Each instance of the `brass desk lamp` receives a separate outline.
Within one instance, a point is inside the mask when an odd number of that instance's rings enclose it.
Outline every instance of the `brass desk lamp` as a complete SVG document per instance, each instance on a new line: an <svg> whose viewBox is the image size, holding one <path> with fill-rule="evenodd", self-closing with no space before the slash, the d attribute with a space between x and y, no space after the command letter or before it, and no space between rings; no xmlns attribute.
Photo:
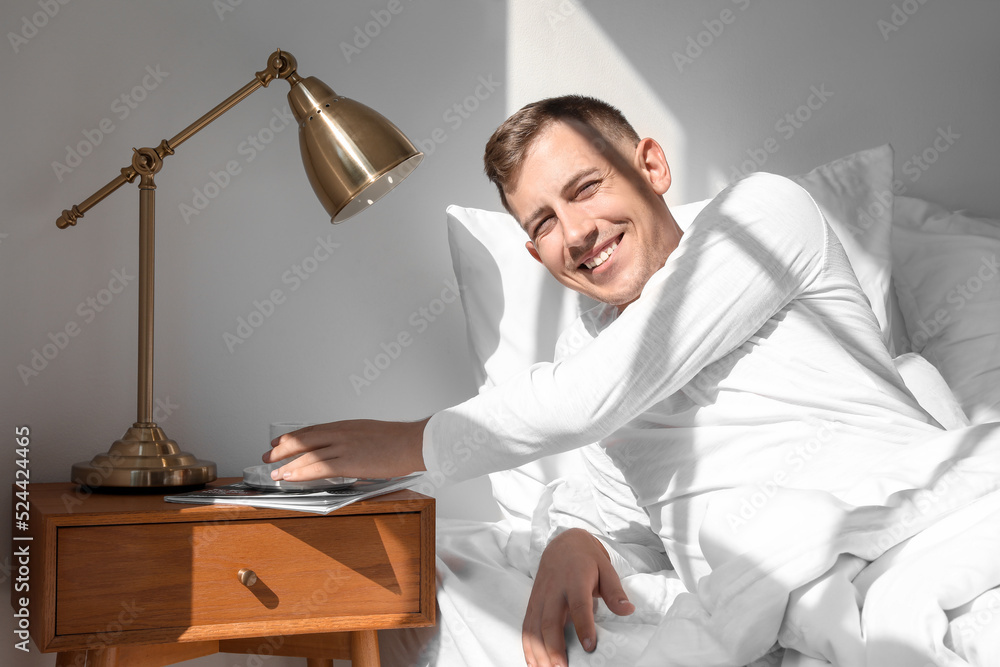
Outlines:
<svg viewBox="0 0 1000 667"><path fill-rule="evenodd" d="M62 212L57 224L60 229L73 225L84 213L121 186L139 178L139 318L137 420L107 452L72 467L72 481L90 488L127 489L170 487L204 484L216 478L216 465L182 451L153 420L154 215L155 174L161 169L165 157L172 155L178 146L259 88L280 77L291 85L288 101L299 126L299 138L305 170L314 191L334 223L339 223L367 208L403 180L424 157L396 126L373 110L338 94L314 77L300 78L294 56L279 50L269 56L267 68L255 74L256 78L169 140L162 140L157 147L134 149L131 165L121 169L121 174L82 203Z"/></svg>

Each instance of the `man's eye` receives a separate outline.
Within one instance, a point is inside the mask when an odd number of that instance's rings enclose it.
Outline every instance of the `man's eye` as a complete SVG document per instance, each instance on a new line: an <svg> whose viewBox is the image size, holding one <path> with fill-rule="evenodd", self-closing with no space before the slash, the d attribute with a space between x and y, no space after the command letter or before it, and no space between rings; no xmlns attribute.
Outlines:
<svg viewBox="0 0 1000 667"><path fill-rule="evenodd" d="M599 184L599 181L595 180L585 183L580 189L577 194L578 196L583 195L589 194L594 191Z"/></svg>
<svg viewBox="0 0 1000 667"><path fill-rule="evenodd" d="M540 221L535 227L533 231L532 237L537 238L541 234L546 232L551 226L554 220L554 216L548 216Z"/></svg>

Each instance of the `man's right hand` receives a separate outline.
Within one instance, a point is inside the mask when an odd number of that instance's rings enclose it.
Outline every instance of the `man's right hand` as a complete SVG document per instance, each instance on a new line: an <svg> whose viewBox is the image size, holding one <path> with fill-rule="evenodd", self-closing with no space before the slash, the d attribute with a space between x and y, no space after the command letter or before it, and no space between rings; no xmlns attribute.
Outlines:
<svg viewBox="0 0 1000 667"><path fill-rule="evenodd" d="M562 533L552 540L542 554L522 626L522 644L527 665L531 667L555 667L568 665L564 634L566 620L572 620L578 638L586 651L591 652L596 648L596 631L593 609L593 598L600 596L612 612L621 615L630 615L635 608L628 600L618 576L602 543L583 529L575 528Z"/></svg>

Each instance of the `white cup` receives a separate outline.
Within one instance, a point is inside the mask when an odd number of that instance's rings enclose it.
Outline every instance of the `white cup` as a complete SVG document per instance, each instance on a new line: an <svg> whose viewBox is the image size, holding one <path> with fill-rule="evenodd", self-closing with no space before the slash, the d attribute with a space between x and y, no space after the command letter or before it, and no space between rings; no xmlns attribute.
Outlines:
<svg viewBox="0 0 1000 667"><path fill-rule="evenodd" d="M274 422L270 424L270 438L269 442L282 435L314 424L310 423L290 422Z"/></svg>
<svg viewBox="0 0 1000 667"><path fill-rule="evenodd" d="M244 469L244 481L256 487L281 489L291 491L298 491L318 489L334 486L340 486L354 482L355 478L330 478L305 482L274 481L270 479L270 473L298 457L290 457L271 463L254 466ZM275 422L270 424L269 436L271 440L290 432L312 425L312 423L288 422Z"/></svg>

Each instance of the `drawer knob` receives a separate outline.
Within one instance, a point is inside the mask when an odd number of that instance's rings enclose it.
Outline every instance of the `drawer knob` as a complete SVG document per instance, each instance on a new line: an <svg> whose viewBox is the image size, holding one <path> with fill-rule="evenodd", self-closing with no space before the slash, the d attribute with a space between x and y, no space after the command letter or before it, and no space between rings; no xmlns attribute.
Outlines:
<svg viewBox="0 0 1000 667"><path fill-rule="evenodd" d="M254 571L248 568L243 568L238 571L238 577L241 583L248 588L254 586L258 580L257 576Z"/></svg>

